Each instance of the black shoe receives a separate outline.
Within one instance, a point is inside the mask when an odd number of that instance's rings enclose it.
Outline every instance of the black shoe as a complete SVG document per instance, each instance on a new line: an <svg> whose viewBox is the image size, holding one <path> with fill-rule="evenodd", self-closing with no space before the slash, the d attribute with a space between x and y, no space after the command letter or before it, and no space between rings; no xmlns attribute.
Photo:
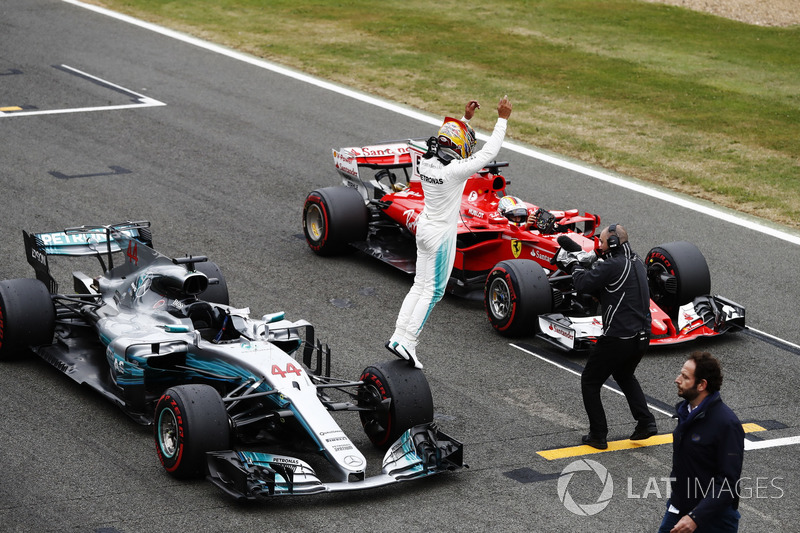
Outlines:
<svg viewBox="0 0 800 533"><path fill-rule="evenodd" d="M642 440L650 438L658 433L657 426L655 425L648 425L644 427L639 427L637 426L632 434L629 438L629 440Z"/></svg>
<svg viewBox="0 0 800 533"><path fill-rule="evenodd" d="M588 434L583 436L581 440L583 444L599 449L604 450L608 448L608 444L606 438L602 438L591 435L593 434Z"/></svg>

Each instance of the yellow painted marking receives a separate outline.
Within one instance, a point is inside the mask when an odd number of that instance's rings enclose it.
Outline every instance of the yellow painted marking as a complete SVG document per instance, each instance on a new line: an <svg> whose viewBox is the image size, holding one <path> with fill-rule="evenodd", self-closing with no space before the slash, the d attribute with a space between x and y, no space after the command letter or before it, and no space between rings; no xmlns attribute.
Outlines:
<svg viewBox="0 0 800 533"><path fill-rule="evenodd" d="M0 112L15 111L21 111L22 109L21 107L15 106L10 106L6 107L0 107Z"/></svg>
<svg viewBox="0 0 800 533"><path fill-rule="evenodd" d="M626 449L633 449L657 445L673 443L672 433L656 435L647 439L637 441L633 441L626 439L608 442L608 448L605 450L600 450L590 446L584 445L541 451L537 452L539 455L548 460L552 460L615 451ZM745 423L742 426L745 433L766 431L766 429L754 423Z"/></svg>

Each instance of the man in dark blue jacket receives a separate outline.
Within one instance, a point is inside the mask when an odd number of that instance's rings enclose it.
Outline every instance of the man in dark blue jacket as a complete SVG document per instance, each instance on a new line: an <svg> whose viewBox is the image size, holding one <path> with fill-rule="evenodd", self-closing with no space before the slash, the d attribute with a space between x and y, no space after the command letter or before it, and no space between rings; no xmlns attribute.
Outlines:
<svg viewBox="0 0 800 533"><path fill-rule="evenodd" d="M582 437L583 444L606 450L608 427L601 397L602 385L612 375L626 397L632 415L637 423L630 440L647 439L657 433L656 421L649 409L642 389L634 373L648 347L651 327L650 302L646 270L642 261L632 250L628 242L628 233L621 224L612 224L601 231L597 253L604 259L593 264L581 256L584 252L570 254L563 249L556 257L556 262L562 270L571 274L574 286L578 292L592 295L599 299L602 309L603 334L598 340L591 353L581 376L581 388L584 404L589 420L589 434Z"/></svg>
<svg viewBox="0 0 800 533"><path fill-rule="evenodd" d="M738 511L738 483L742 471L744 444L744 433L740 420L721 399L719 391L722 383L722 374L719 361L707 352L693 352L685 363L675 381L679 396L685 400L676 406L679 422L673 434L673 458L671 496L658 533L713 532L737 532L740 515Z"/></svg>

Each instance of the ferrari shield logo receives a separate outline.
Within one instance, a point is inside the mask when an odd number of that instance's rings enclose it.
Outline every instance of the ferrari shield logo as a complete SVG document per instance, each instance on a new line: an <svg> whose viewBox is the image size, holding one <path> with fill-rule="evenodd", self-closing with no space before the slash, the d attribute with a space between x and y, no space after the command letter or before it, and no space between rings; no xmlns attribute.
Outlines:
<svg viewBox="0 0 800 533"><path fill-rule="evenodd" d="M511 246L512 252L515 258L518 258L521 252L522 246L522 245L521 241L515 239L511 241Z"/></svg>

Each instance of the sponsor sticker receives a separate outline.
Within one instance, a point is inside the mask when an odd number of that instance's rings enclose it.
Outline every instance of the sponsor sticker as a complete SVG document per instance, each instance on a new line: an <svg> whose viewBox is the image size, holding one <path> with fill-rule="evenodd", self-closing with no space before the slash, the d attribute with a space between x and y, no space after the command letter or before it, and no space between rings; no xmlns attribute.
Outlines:
<svg viewBox="0 0 800 533"><path fill-rule="evenodd" d="M574 340L574 331L570 329L560 327L556 324L550 323L550 330L570 340Z"/></svg>
<svg viewBox="0 0 800 533"><path fill-rule="evenodd" d="M337 170L349 176L357 178L359 175L356 157L348 153L338 152L336 149L332 150L335 166Z"/></svg>
<svg viewBox="0 0 800 533"><path fill-rule="evenodd" d="M545 261L549 263L554 255L552 254L545 253L537 248L531 248L531 256L539 260Z"/></svg>
<svg viewBox="0 0 800 533"><path fill-rule="evenodd" d="M418 215L414 209L407 209L403 214L405 218L405 225L411 232L415 234L417 225L417 219Z"/></svg>
<svg viewBox="0 0 800 533"><path fill-rule="evenodd" d="M361 148L361 155L367 157L400 156L409 152L409 148L407 144L403 143L398 143L398 144L367 146Z"/></svg>
<svg viewBox="0 0 800 533"><path fill-rule="evenodd" d="M512 253L515 258L519 258L521 252L522 246L522 242L516 239L511 240L511 247Z"/></svg>

